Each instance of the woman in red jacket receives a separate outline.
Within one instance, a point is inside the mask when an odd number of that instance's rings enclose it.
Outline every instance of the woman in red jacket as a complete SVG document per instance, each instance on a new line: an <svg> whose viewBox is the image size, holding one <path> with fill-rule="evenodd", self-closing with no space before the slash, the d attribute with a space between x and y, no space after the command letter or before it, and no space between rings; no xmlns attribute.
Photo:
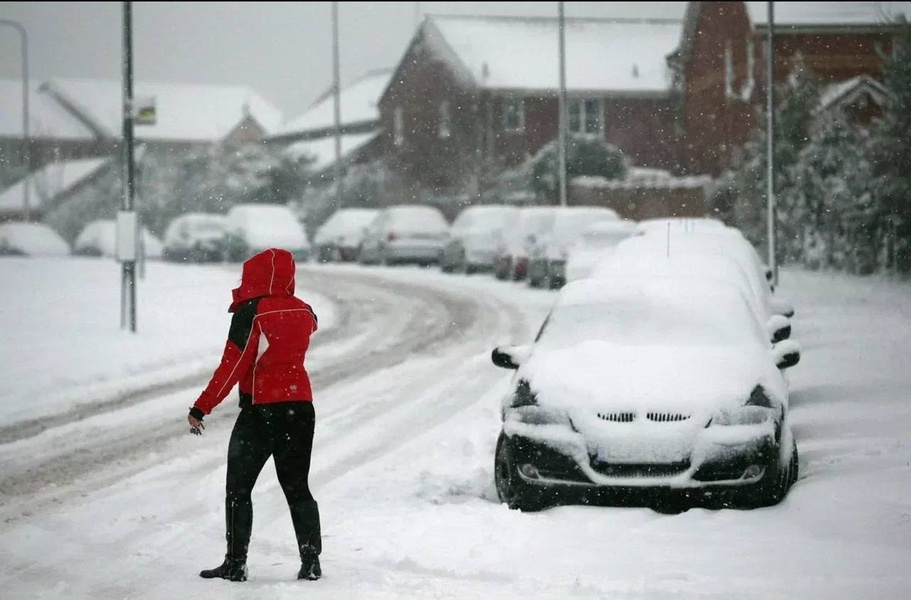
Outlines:
<svg viewBox="0 0 911 600"><path fill-rule="evenodd" d="M229 309L233 316L223 356L209 383L191 408L188 421L194 433L201 433L203 418L226 397L235 384L239 383L240 409L228 446L226 488L226 528L227 550L223 564L214 569L201 571L200 577L245 581L247 577L246 558L252 527L252 489L269 456L273 457L277 476L288 503L302 563L297 579L318 579L321 575L319 556L321 549L319 508L309 489L308 479L315 421L310 380L304 363L311 336L317 329L317 318L310 306L294 296L295 266L293 257L288 251L273 248L253 256L243 264L241 285L233 291L233 301Z"/></svg>

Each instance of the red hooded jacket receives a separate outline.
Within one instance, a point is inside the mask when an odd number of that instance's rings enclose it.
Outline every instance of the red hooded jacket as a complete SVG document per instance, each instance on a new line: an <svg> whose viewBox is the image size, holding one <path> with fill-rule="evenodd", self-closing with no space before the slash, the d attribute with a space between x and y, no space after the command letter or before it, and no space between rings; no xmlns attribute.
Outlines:
<svg viewBox="0 0 911 600"><path fill-rule="evenodd" d="M234 313L223 356L210 381L193 406L206 415L226 397L235 384L239 383L241 406L293 401L312 402L311 384L304 363L311 336L317 329L317 317L310 306L294 296L296 266L293 257L287 250L272 248L253 256L243 264L241 285L233 291L233 301L228 311Z"/></svg>

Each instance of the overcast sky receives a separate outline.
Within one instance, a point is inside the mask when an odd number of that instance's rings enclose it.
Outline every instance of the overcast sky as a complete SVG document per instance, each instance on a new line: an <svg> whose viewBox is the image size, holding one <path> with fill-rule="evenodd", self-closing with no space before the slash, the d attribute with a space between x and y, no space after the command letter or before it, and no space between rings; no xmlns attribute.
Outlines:
<svg viewBox="0 0 911 600"><path fill-rule="evenodd" d="M331 2L133 2L134 77L138 80L248 85L283 111L286 120L297 116L332 83ZM59 77L121 78L122 2L1 2L0 18L18 21L28 30L30 75L37 80ZM349 82L371 69L395 67L415 29L418 14L557 15L557 2L339 2L341 83ZM686 2L566 2L566 16L633 16L682 18ZM0 78L20 78L19 40L10 27L0 27Z"/></svg>

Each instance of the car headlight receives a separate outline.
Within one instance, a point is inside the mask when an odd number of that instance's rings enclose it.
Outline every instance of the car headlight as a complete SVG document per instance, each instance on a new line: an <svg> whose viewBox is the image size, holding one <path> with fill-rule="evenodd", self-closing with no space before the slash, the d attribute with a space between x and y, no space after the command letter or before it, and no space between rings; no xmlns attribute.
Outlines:
<svg viewBox="0 0 911 600"><path fill-rule="evenodd" d="M528 381L523 379L518 382L510 406L514 408L537 405L537 399L535 394L531 390Z"/></svg>
<svg viewBox="0 0 911 600"><path fill-rule="evenodd" d="M773 419L775 414L772 401L762 386L756 385L744 405L738 408L718 411L707 423L705 427L716 426L756 425L762 424Z"/></svg>
<svg viewBox="0 0 911 600"><path fill-rule="evenodd" d="M538 405L536 396L526 380L519 380L510 405L512 417L523 423L533 425L552 425L556 424L571 425L568 415L564 411L540 406Z"/></svg>

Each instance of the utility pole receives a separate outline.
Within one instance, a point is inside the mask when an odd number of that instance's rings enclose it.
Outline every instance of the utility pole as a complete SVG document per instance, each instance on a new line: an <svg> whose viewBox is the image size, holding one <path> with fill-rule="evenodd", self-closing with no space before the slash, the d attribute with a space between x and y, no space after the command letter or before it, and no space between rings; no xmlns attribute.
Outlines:
<svg viewBox="0 0 911 600"><path fill-rule="evenodd" d="M123 4L123 44L122 67L123 120L122 169L121 167L123 190L122 211L118 218L118 250L122 263L122 298L121 327L123 328L128 315L130 331L136 333L136 248L138 241L139 229L134 206L134 157L132 39L132 17L131 2L125 0Z"/></svg>
<svg viewBox="0 0 911 600"><path fill-rule="evenodd" d="M774 113L775 109L774 96L775 51L774 24L774 1L768 1L768 36L767 59L767 213L768 262L772 271L773 285L777 287L779 280L778 266L776 252L776 201L774 187L774 140L775 122Z"/></svg>
<svg viewBox="0 0 911 600"><path fill-rule="evenodd" d="M342 208L343 197L341 136L341 116L340 97L339 54L338 9L338 2L332 1L332 29L333 51L333 104L335 139L335 154L334 173L336 196L336 210Z"/></svg>
<svg viewBox="0 0 911 600"><path fill-rule="evenodd" d="M25 168L25 173L23 197L23 206L24 220L27 222L31 220L30 184L31 164L31 147L29 125L29 91L28 41L26 29L19 22L7 19L0 19L0 25L5 25L14 28L20 37L21 51L22 108L23 152L22 156Z"/></svg>
<svg viewBox="0 0 911 600"><path fill-rule="evenodd" d="M558 2L559 58L558 135L558 159L559 181L559 196L560 206L567 206L567 177L566 152L567 112L565 62L565 26L564 1Z"/></svg>

